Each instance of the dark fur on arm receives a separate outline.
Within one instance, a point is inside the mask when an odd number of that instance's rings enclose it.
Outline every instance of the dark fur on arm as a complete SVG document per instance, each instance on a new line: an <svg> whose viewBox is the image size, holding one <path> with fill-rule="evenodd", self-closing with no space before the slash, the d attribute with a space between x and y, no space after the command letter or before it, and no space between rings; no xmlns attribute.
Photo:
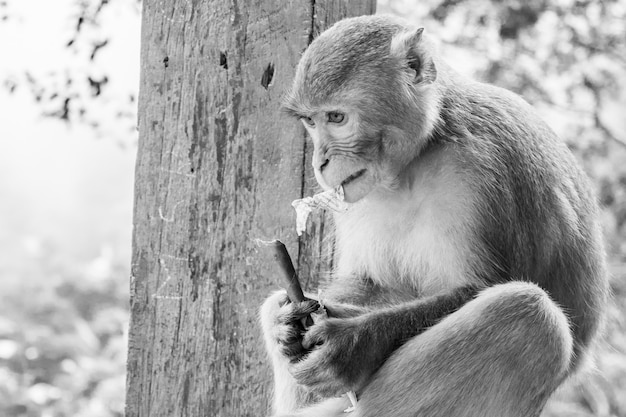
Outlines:
<svg viewBox="0 0 626 417"><path fill-rule="evenodd" d="M420 299L390 307L376 309L356 317L344 319L329 318L315 325L305 335L301 345L307 350L311 350L311 360L296 366L294 373L298 381L325 395L340 394L346 387L357 392L367 384L371 377L402 344L411 338L423 332L463 306L477 295L479 288L472 286L464 286L445 294ZM327 372L313 372L311 367L327 370ZM316 346L323 347L319 352Z"/></svg>
<svg viewBox="0 0 626 417"><path fill-rule="evenodd" d="M464 286L445 294L433 296L421 299L369 313L374 324L378 329L386 329L387 334L382 337L392 342L392 349L396 349L409 339L425 331L450 314L456 311L476 296L479 290L477 286Z"/></svg>

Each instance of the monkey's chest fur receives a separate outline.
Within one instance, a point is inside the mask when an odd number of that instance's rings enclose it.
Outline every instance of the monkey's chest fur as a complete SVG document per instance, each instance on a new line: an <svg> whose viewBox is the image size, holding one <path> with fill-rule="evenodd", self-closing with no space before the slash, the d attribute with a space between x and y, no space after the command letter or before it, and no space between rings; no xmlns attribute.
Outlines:
<svg viewBox="0 0 626 417"><path fill-rule="evenodd" d="M349 211L335 216L336 226L338 261L337 274L344 276L349 275L367 277L379 285L410 289L426 296L476 281L475 261L479 251L474 229L475 218L473 201L456 170L452 166L438 165L435 170L428 164L422 164L410 171L411 180L397 190L376 190L353 206Z"/></svg>

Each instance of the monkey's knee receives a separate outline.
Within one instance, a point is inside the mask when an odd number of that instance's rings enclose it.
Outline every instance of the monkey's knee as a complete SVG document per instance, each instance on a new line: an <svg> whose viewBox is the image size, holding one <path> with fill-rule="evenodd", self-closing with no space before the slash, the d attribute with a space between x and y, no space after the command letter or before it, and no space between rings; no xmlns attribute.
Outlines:
<svg viewBox="0 0 626 417"><path fill-rule="evenodd" d="M566 377L572 361L573 341L567 318L561 308L539 287L531 283L521 282L513 282L492 287L481 292L473 303L466 305L470 308L469 315L477 320L473 342L476 349L484 349L488 354L483 357L484 365L493 368L493 380L498 381L501 392L494 404L499 408L509 410L503 415L538 416L550 396ZM473 355L480 355L479 351L474 351ZM485 373L486 381L490 373Z"/></svg>
<svg viewBox="0 0 626 417"><path fill-rule="evenodd" d="M565 375L571 362L573 349L573 340L568 320L562 309L553 301L545 291L533 283L523 282L512 282L491 287L481 292L477 298L476 308L481 309L480 316L487 323L491 323L488 329L504 335L508 341L511 351L518 353L529 362L525 367L534 365L540 374L550 369L557 375Z"/></svg>
<svg viewBox="0 0 626 417"><path fill-rule="evenodd" d="M572 340L567 319L561 310L542 289L533 284L515 282L495 286L482 291L477 297L430 329L412 339L395 352L376 375L363 394L362 409L356 413L359 417L384 415L390 403L399 409L424 416L485 417L538 416L544 404L566 375L572 353Z"/></svg>

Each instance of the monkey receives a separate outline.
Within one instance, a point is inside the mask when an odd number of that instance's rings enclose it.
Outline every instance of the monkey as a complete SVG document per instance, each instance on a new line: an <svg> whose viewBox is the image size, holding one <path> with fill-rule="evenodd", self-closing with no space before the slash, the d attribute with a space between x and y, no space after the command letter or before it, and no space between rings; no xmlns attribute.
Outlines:
<svg viewBox="0 0 626 417"><path fill-rule="evenodd" d="M433 41L417 29L389 16L363 16L341 20L318 36L303 53L282 106L287 114L301 121L313 143L312 165L317 182L325 191L342 185L349 210L334 214L336 264L319 300L309 295L306 301L289 303L283 290L270 295L261 306L260 321L274 374L273 416L340 416L350 404L342 393L353 390L359 399L350 417L460 416L515 417L539 416L551 393L592 358L592 347L599 334L608 297L607 270L597 205L590 182L567 147L522 97L504 89L475 81L458 74L438 56ZM322 302L329 315L305 330L300 321L318 308Z"/></svg>

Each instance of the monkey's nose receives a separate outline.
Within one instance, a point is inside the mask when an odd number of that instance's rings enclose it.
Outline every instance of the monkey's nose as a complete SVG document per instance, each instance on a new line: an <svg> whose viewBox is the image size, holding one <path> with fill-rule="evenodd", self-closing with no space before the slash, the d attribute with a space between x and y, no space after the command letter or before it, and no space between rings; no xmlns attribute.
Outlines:
<svg viewBox="0 0 626 417"><path fill-rule="evenodd" d="M324 169L329 163L330 162L329 159L326 158L326 159L320 164L319 169L321 173Z"/></svg>

